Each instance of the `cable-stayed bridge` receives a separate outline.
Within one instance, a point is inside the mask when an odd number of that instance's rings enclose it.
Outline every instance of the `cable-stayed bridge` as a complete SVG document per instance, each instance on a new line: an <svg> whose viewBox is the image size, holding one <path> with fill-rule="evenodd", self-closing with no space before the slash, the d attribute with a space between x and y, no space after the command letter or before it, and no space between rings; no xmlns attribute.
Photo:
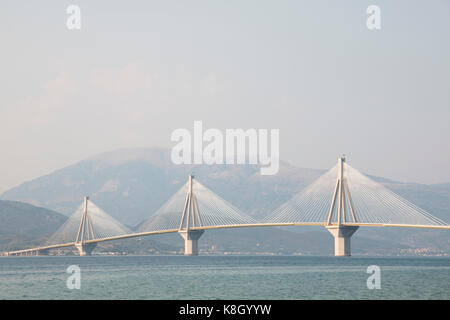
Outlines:
<svg viewBox="0 0 450 320"><path fill-rule="evenodd" d="M449 225L394 193L361 173L347 164L344 158L340 157L337 164L313 183L277 209L261 221L257 221L241 211L190 176L187 183L180 188L171 198L134 232L130 230L105 212L85 197L84 202L75 212L49 239L46 244L35 248L4 252L3 255L32 255L45 254L52 249L75 246L81 255L90 255L98 243L107 241L169 233L179 233L185 240L185 255L198 255L198 240L206 230L213 229L278 226L325 226L333 236L336 256L351 256L350 238L360 226L373 226L450 229Z"/></svg>

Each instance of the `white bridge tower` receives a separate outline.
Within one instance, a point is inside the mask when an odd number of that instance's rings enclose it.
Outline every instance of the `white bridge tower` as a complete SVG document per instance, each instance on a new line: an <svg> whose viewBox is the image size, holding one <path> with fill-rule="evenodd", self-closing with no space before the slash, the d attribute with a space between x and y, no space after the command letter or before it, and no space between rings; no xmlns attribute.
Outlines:
<svg viewBox="0 0 450 320"><path fill-rule="evenodd" d="M352 235L356 232L359 227L357 226L353 226L345 225L346 222L350 222L357 223L356 215L347 180L345 177L344 170L345 157L343 156L338 158L338 176L332 199L331 205L329 211L326 227L333 236L334 238L334 248L335 256L351 256L351 249L350 240ZM336 210L337 214L337 223L332 223L333 214Z"/></svg>
<svg viewBox="0 0 450 320"><path fill-rule="evenodd" d="M88 203L89 197L85 196L84 199L84 207L80 223L75 241L75 246L78 250L81 257L82 256L90 255L96 246L96 243L86 243L85 244L86 240L91 240L95 239L95 235L91 220L88 213Z"/></svg>
<svg viewBox="0 0 450 320"><path fill-rule="evenodd" d="M194 176L190 175L188 183L188 189L178 233L184 238L185 242L185 255L198 255L198 240L204 232L204 230L194 229L193 231L192 228L202 227L202 220L201 218L197 199L193 189L193 182Z"/></svg>

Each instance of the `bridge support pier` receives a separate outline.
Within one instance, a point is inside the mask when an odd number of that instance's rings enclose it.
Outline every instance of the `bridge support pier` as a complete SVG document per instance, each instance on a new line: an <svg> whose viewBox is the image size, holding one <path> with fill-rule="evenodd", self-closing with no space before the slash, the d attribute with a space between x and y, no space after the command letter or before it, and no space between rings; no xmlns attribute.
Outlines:
<svg viewBox="0 0 450 320"><path fill-rule="evenodd" d="M327 226L328 231L333 235L334 239L334 250L335 256L351 256L351 236L356 232L359 227L355 226L335 225L337 226Z"/></svg>
<svg viewBox="0 0 450 320"><path fill-rule="evenodd" d="M83 243L76 243L75 246L78 249L80 257L81 256L90 256L97 244L95 243L81 244Z"/></svg>
<svg viewBox="0 0 450 320"><path fill-rule="evenodd" d="M194 256L194 255L198 255L198 240L204 232L204 230L180 230L179 233L183 238L185 241L185 255Z"/></svg>

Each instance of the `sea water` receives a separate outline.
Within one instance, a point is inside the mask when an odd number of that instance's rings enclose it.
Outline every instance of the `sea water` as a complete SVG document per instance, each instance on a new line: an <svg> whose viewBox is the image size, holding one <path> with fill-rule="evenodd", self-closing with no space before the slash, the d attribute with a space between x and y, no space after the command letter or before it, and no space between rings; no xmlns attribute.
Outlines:
<svg viewBox="0 0 450 320"><path fill-rule="evenodd" d="M0 299L450 299L450 257L357 257L279 256L250 256L214 255L190 257L186 256L155 256L89 256L85 257L71 256L0 257ZM66 272L70 265L78 265L80 272L80 288L68 289L67 280L73 275ZM368 266L379 266L380 289L369 289L367 282L372 273L368 273Z"/></svg>

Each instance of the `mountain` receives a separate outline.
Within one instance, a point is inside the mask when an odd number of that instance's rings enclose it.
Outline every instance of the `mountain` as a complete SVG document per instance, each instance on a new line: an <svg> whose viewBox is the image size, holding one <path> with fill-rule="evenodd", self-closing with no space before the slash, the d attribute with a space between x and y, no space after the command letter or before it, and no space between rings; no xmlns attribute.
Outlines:
<svg viewBox="0 0 450 320"><path fill-rule="evenodd" d="M67 220L67 217L54 211L15 201L0 201L0 250L17 249L36 244L42 243L42 240L52 234L63 223Z"/></svg>
<svg viewBox="0 0 450 320"><path fill-rule="evenodd" d="M283 202L287 200L295 193L318 177L324 171L298 168L282 163L278 175L261 177L258 166L240 165L188 165L178 166L171 163L169 150L152 148L150 149L127 149L104 153L54 172L50 174L22 184L2 194L0 199L17 200L52 209L70 216L81 203L84 196L89 195L91 200L115 218L127 225L134 226L146 219L155 211L186 182L189 174L194 174L200 182L247 213L258 218L265 216Z"/></svg>
<svg viewBox="0 0 450 320"><path fill-rule="evenodd" d="M26 202L60 212L66 215L72 214L81 203L84 195L89 195L91 200L113 217L132 228L148 218L186 182L189 174L193 174L205 186L246 213L258 219L265 216L324 173L324 170L300 168L281 162L278 174L271 176L261 176L258 165L175 165L171 163L169 150L158 148L144 148L140 149L124 149L103 153L20 185L3 193L0 198ZM202 237L200 244L202 250L291 253L318 254L329 254L332 248L332 238L323 227L310 228L272 228L208 231ZM450 254L449 234L447 230L429 230L402 228L360 228L353 238L353 253L368 254ZM450 220L450 184L430 185L398 182L378 177L371 177L408 200L447 222ZM142 241L152 246L161 239L170 246L158 246L167 251L179 250L183 243L178 235L164 237L155 237L153 242ZM141 249L146 252L144 244Z"/></svg>

